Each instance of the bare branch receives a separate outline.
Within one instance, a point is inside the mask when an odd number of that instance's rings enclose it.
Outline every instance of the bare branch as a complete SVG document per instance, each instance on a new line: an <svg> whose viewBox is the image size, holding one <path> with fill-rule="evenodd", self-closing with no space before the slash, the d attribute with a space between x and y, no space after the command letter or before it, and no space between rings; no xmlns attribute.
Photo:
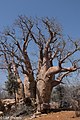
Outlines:
<svg viewBox="0 0 80 120"><path fill-rule="evenodd" d="M61 68L57 66L52 66L54 67L50 67L47 71L46 70L45 77L48 76L56 74L60 72L61 70Z"/></svg>
<svg viewBox="0 0 80 120"><path fill-rule="evenodd" d="M62 80L62 79L70 73L70 71L67 72L61 75L55 80L54 80L52 84L53 84L53 87L57 86L58 84L63 83Z"/></svg>
<svg viewBox="0 0 80 120"><path fill-rule="evenodd" d="M61 72L65 72L70 71L68 72L73 72L77 70L77 67L76 66L73 66L68 68L63 68L62 67Z"/></svg>
<svg viewBox="0 0 80 120"><path fill-rule="evenodd" d="M64 58L59 61L59 65L60 64L64 63L65 60L76 52L78 51L77 47L73 52L69 52Z"/></svg>

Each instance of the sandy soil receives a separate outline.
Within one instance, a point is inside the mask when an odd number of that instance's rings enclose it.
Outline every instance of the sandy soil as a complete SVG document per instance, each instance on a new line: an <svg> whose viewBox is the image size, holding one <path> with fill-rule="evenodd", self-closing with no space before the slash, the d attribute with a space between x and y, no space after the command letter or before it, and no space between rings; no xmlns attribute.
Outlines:
<svg viewBox="0 0 80 120"><path fill-rule="evenodd" d="M75 117L75 112L73 111L61 111L63 112L50 113L46 115L41 115L40 117L32 119L33 120L80 120L80 117ZM31 120L27 118L26 118L23 120Z"/></svg>

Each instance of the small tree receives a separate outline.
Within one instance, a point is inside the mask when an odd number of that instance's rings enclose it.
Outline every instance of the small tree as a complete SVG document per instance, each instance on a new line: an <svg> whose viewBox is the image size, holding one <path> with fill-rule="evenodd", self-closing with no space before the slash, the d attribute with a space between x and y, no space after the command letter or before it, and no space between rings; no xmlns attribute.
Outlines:
<svg viewBox="0 0 80 120"><path fill-rule="evenodd" d="M58 101L60 104L61 107L62 105L62 103L65 92L65 90L64 86L60 85L59 84L56 88L57 95L58 97Z"/></svg>
<svg viewBox="0 0 80 120"><path fill-rule="evenodd" d="M76 117L80 117L80 85L77 85L73 88L72 93L72 100L71 103L72 101L72 106L75 111Z"/></svg>
<svg viewBox="0 0 80 120"><path fill-rule="evenodd" d="M6 90L7 90L9 95L11 96L14 95L15 99L16 102L16 92L18 91L19 85L17 81L17 79L15 75L14 77L14 73L10 73L8 76L8 79L5 83Z"/></svg>
<svg viewBox="0 0 80 120"><path fill-rule="evenodd" d="M65 85L58 85L56 88L56 95L57 93L56 97L57 95L57 100L59 103L61 108L66 108L66 109L70 107L70 102L69 97L68 93L69 95L68 90L69 87Z"/></svg>

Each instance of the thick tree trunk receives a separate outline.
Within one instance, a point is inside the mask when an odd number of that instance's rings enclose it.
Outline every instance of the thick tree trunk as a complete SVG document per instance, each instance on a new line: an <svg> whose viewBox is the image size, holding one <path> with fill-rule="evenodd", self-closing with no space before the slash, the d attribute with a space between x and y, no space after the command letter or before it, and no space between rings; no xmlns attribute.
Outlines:
<svg viewBox="0 0 80 120"><path fill-rule="evenodd" d="M16 81L18 84L17 88L18 86L16 93L16 102L19 102L20 99L24 99L24 93L23 84L19 76L19 75L16 64L15 65L14 59L12 63L14 73L15 77L16 75L17 81Z"/></svg>
<svg viewBox="0 0 80 120"><path fill-rule="evenodd" d="M28 97L34 99L36 98L36 81L34 80L28 80L30 79L25 73L24 84L24 91L25 97Z"/></svg>
<svg viewBox="0 0 80 120"><path fill-rule="evenodd" d="M37 77L37 86L36 84L37 89L36 90L37 94L36 98L37 104L37 111L43 111L47 109L50 109L49 103L50 103L51 94L53 86L52 81L53 83L53 77L52 76L48 77L50 76L45 76L46 71L46 67L44 67L46 66L42 67Z"/></svg>
<svg viewBox="0 0 80 120"><path fill-rule="evenodd" d="M17 78L17 81L19 86L16 93L16 102L19 102L21 100L19 99L24 99L24 90L22 80L21 82L20 78Z"/></svg>
<svg viewBox="0 0 80 120"><path fill-rule="evenodd" d="M37 109L39 111L44 111L46 109L50 109L49 102L50 104L50 100L52 89L52 87L51 82L46 82L42 80L39 80L37 83L37 106L38 104Z"/></svg>
<svg viewBox="0 0 80 120"><path fill-rule="evenodd" d="M30 93L29 86L30 84L29 79L27 75L25 75L24 80L24 91L25 97L30 97Z"/></svg>

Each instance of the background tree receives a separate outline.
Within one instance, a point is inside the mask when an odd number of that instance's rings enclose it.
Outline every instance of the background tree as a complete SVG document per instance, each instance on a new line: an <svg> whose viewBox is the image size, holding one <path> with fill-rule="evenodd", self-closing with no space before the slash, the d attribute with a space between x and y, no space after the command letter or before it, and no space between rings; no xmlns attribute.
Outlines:
<svg viewBox="0 0 80 120"><path fill-rule="evenodd" d="M56 88L56 90L59 102L58 100L59 104L60 102L60 107L66 107L66 105L64 105L68 102L64 100L64 97L67 92L66 91L65 86L61 85L58 85Z"/></svg>
<svg viewBox="0 0 80 120"><path fill-rule="evenodd" d="M16 76L14 76L14 73L10 73L7 78L9 79L5 82L5 88L9 95L10 96L14 96L16 102L16 94L18 90L19 86L19 84L18 84Z"/></svg>
<svg viewBox="0 0 80 120"><path fill-rule="evenodd" d="M7 92L11 92L11 95L13 90L13 95L15 91L16 92L16 96L15 97L17 103L19 100L19 99L24 98L24 94L22 81L20 79L19 74L17 68L17 62L16 64L13 56L13 50L14 46L12 47L10 42L8 43L6 42L8 42L6 37L5 36L1 36L2 41L0 41L1 44L0 45L1 61L1 64L0 69L4 69L7 70L8 78L8 80L5 85L6 85L6 86L9 91ZM14 86L18 87L14 89ZM11 89L8 89L8 87L10 88L11 87ZM8 86L9 84L10 86Z"/></svg>
<svg viewBox="0 0 80 120"><path fill-rule="evenodd" d="M69 109L71 105L71 98L72 100L71 96L72 92L71 91L71 85L69 88L69 85L63 84L65 85L60 84L59 85L55 87L56 88L52 91L51 100L53 102L57 102L58 103L60 108L67 109ZM69 92L68 93L68 91L69 91Z"/></svg>

